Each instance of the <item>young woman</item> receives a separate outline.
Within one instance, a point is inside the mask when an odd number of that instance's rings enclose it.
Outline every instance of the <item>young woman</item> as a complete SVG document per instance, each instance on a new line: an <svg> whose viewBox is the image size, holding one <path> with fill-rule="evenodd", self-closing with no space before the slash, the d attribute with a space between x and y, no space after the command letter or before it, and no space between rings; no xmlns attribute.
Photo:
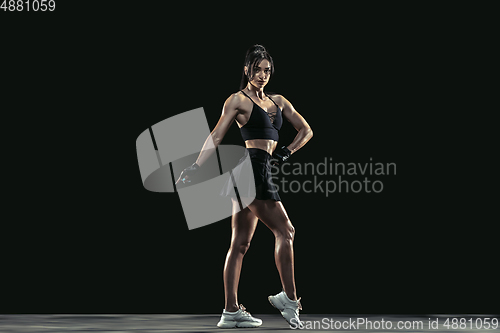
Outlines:
<svg viewBox="0 0 500 333"><path fill-rule="evenodd" d="M232 94L225 102L221 116L216 126L207 140L204 147L217 147L234 120L238 124L247 149L246 153L250 158L255 180L255 198L251 203L242 198L249 205L241 211L238 200L233 199L232 232L231 244L226 258L224 270L225 306L220 320L217 326L222 328L243 327L256 327L262 324L261 320L253 317L246 311L242 304L238 305L237 292L243 257L247 251L259 219L272 231L275 237L275 262L280 275L283 291L276 295L268 297L269 302L278 309L289 324L298 325L299 321L300 298L297 299L294 276L293 242L295 231L271 179L270 162L275 159L282 163L310 140L313 134L309 125L286 98L280 95L268 95L263 91L274 71L273 59L263 46L255 45L247 51L244 65L242 81L239 92ZM284 118L289 121L298 132L292 143L277 150L278 134ZM183 171L177 181L188 182L208 157L210 149L203 149L195 163Z"/></svg>

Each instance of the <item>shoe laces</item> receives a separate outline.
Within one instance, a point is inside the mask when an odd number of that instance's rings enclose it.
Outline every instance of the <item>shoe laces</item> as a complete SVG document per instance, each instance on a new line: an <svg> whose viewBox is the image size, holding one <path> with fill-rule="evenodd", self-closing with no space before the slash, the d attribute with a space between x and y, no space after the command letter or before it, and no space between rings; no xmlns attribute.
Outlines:
<svg viewBox="0 0 500 333"><path fill-rule="evenodd" d="M243 313L247 315L250 315L250 313L246 311L246 308L242 305L244 304L240 304L239 307L239 308L242 312Z"/></svg>
<svg viewBox="0 0 500 333"><path fill-rule="evenodd" d="M300 302L301 298L300 296L297 301L298 309L302 310L302 306Z"/></svg>

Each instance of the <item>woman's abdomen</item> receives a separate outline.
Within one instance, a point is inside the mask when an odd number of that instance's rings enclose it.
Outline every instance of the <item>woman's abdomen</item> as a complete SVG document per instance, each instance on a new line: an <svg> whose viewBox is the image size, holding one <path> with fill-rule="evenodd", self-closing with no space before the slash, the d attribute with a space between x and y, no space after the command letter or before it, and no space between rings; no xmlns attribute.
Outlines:
<svg viewBox="0 0 500 333"><path fill-rule="evenodd" d="M246 148L254 148L261 149L268 152L271 156L277 145L277 141L266 139L253 139L251 140L246 140L245 142Z"/></svg>

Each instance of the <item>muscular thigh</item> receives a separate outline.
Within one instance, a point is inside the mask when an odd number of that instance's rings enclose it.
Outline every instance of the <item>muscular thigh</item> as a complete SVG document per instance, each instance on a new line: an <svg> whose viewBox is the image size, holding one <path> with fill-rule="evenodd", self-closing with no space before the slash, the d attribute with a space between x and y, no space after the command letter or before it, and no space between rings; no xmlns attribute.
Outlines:
<svg viewBox="0 0 500 333"><path fill-rule="evenodd" d="M239 210L239 205L237 201L233 201L232 229L232 242L242 244L246 243L250 243L256 228L258 221L258 219L254 213L247 207L243 210Z"/></svg>
<svg viewBox="0 0 500 333"><path fill-rule="evenodd" d="M293 228L285 209L281 201L267 200L261 200L255 199L248 207L255 215L259 219L274 232L281 232L288 231Z"/></svg>

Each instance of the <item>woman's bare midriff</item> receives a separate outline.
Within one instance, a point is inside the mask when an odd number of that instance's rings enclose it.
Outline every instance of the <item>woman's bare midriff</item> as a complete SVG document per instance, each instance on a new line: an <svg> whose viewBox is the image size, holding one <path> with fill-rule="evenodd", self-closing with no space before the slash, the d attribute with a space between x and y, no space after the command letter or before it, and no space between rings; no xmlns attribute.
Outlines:
<svg viewBox="0 0 500 333"><path fill-rule="evenodd" d="M268 152L271 156L277 145L277 141L265 139L253 139L251 140L246 140L245 142L246 148L256 148L261 149Z"/></svg>

